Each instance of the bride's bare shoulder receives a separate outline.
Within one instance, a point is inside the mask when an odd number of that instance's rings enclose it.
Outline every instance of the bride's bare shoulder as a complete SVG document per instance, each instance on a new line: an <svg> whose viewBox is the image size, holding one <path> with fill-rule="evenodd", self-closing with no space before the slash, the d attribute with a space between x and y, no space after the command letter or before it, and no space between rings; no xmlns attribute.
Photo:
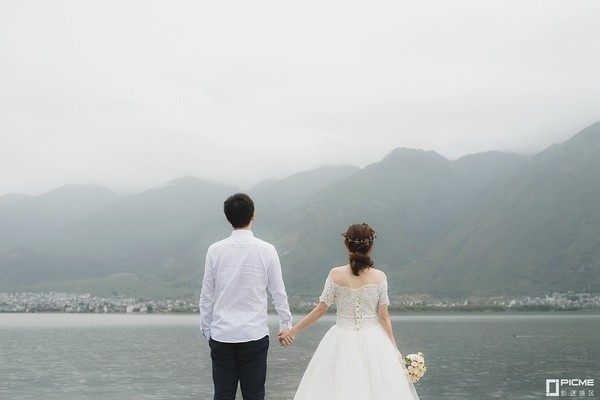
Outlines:
<svg viewBox="0 0 600 400"><path fill-rule="evenodd" d="M370 283L375 284L380 283L384 281L387 281L387 278L384 272L380 270L374 268L370 268L367 272L364 273L364 278Z"/></svg>
<svg viewBox="0 0 600 400"><path fill-rule="evenodd" d="M347 272L347 267L349 266L345 265L347 266L341 266L332 268L329 273L329 277L330 277L335 280L343 277Z"/></svg>
<svg viewBox="0 0 600 400"><path fill-rule="evenodd" d="M387 279L386 274L382 271L377 269L373 269L373 271L381 280L385 280Z"/></svg>

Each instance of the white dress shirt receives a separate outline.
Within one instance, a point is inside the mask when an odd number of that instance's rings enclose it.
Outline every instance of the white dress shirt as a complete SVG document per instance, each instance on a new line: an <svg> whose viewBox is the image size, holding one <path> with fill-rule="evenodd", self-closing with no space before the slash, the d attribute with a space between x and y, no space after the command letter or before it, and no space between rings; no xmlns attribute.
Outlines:
<svg viewBox="0 0 600 400"><path fill-rule="evenodd" d="M274 246L255 237L250 230L241 229L233 231L230 237L213 244L208 248L200 301L201 325L202 333L206 339L211 338L219 342L237 343L257 340L269 334L267 323L267 310L268 302L266 290L270 292L280 320L280 330L291 329L292 321L283 280L279 258Z"/></svg>

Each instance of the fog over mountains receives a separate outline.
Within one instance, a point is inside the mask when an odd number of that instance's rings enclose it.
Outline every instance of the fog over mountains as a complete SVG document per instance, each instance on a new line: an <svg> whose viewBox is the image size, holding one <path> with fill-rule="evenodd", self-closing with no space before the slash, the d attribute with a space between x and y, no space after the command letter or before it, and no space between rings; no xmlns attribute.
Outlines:
<svg viewBox="0 0 600 400"><path fill-rule="evenodd" d="M319 294L329 268L346 263L341 234L352 222L369 222L378 232L373 257L377 266L387 273L391 290L400 293L426 293L443 296L537 294L566 290L600 292L600 123L596 123L568 140L531 157L495 152L475 154L451 161L434 152L399 148L392 151L381 161L361 169L350 166L329 166L299 173L282 180L265 181L246 191L255 199L257 216L254 230L256 235L274 243L278 248L289 293ZM82 185L68 185L39 196L7 195L0 197L0 291L51 291L90 292L100 295L123 294L142 297L198 296L205 252L209 244L229 234L230 229L222 213L222 203L229 194L246 189L185 177L131 196L120 196L105 188Z"/></svg>

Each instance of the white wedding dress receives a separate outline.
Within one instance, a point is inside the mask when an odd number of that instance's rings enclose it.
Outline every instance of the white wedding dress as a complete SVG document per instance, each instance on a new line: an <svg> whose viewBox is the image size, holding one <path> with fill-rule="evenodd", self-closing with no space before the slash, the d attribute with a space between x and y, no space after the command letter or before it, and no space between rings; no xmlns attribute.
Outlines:
<svg viewBox="0 0 600 400"><path fill-rule="evenodd" d="M386 281L368 285L355 289L339 285L328 277L320 300L329 306L335 303L337 310L337 321L324 336L314 354L303 376L293 400L419 400L412 381L408 378L406 368L399 358L395 347L378 321L377 310L379 304L389 304Z"/></svg>

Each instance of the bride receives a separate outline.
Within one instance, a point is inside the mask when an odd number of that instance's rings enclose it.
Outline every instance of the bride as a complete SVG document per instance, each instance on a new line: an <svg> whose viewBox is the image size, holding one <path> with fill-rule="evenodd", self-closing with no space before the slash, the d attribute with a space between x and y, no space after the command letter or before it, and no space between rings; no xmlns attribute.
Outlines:
<svg viewBox="0 0 600 400"><path fill-rule="evenodd" d="M303 376L293 400L391 400L395 399L418 400L418 396L410 379L395 341L388 311L389 302L386 275L375 268L370 256L376 232L366 224L353 224L343 233L345 245L349 255L349 264L331 270L326 280L324 290L319 299L320 303L296 325L278 335L280 343L285 347L294 341L296 335L316 322L333 303L337 309L337 321L324 336L314 354Z"/></svg>

